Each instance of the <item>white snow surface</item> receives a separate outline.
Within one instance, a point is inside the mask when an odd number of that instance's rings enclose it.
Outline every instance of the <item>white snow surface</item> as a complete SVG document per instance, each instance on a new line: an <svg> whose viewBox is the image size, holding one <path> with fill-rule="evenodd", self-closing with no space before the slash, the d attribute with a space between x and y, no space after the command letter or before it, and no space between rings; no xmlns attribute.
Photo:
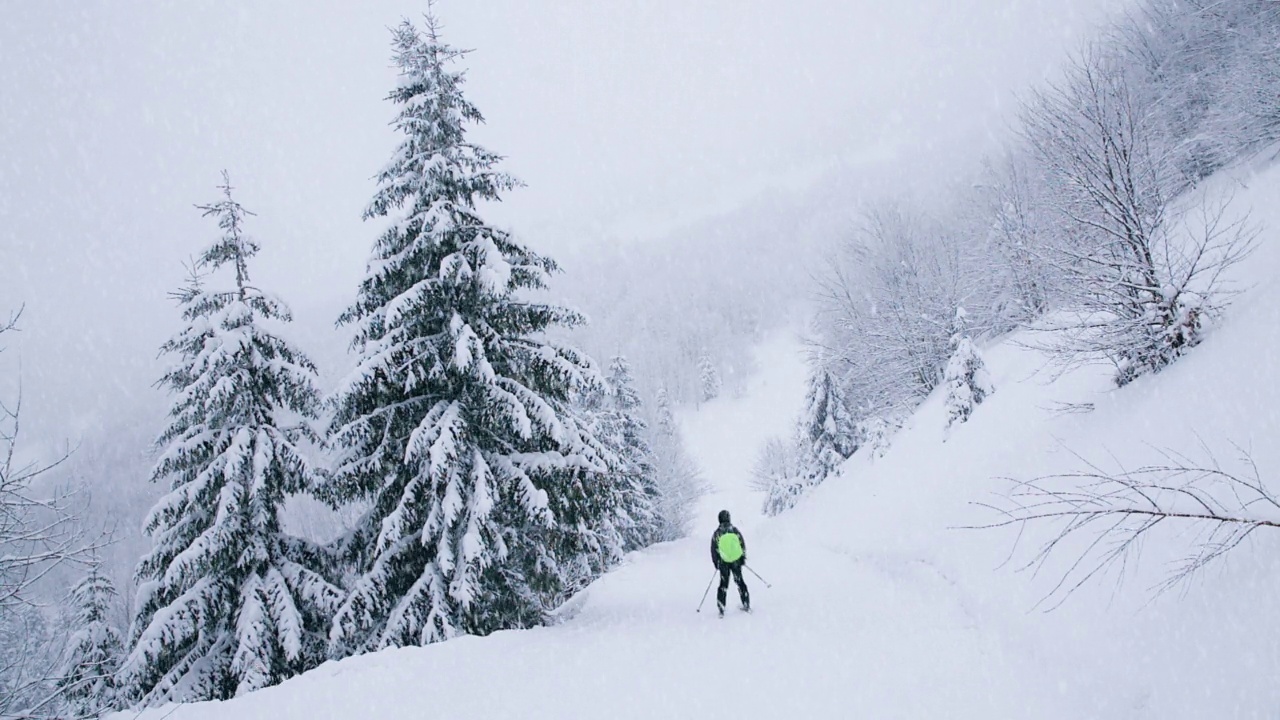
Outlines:
<svg viewBox="0 0 1280 720"><path fill-rule="evenodd" d="M756 452L769 436L788 433L804 398L801 347L793 337L777 337L760 347L760 373L742 398L721 398L679 418L688 445L713 488L700 511L694 536L629 555L624 565L596 582L557 626L457 639L428 647L391 650L335 662L280 685L227 702L160 708L114 716L139 720L320 720L328 718L612 718L1222 718L1275 717L1280 710L1280 618L1271 602L1280 595L1280 538L1261 534L1177 593L1154 596L1150 589L1195 539L1171 526L1151 538L1121 585L1114 575L1083 587L1052 613L1035 609L1072 555L1034 575L1013 570L1048 530L1032 531L1015 550L1013 532L955 528L994 519L974 503L1008 486L1006 478L1080 469L1073 452L1098 463L1133 467L1158 460L1156 449L1173 448L1195 456L1201 443L1229 462L1232 442L1251 449L1264 477L1280 484L1280 387L1273 374L1280 355L1280 251L1280 169L1243 167L1214 181L1267 229L1241 277L1251 285L1205 342L1164 372L1114 390L1105 367L1082 368L1056 377L1020 334L982 349L998 391L943 443L945 412L941 391L925 402L878 460L858 455L790 512L765 520L747 483ZM749 563L774 585L769 589L748 573L755 613L740 613L732 586L728 617L717 620L712 596L699 614L694 610L712 575L708 540L720 508L730 509L747 539ZM1091 413L1061 413L1059 403L1094 403Z"/></svg>

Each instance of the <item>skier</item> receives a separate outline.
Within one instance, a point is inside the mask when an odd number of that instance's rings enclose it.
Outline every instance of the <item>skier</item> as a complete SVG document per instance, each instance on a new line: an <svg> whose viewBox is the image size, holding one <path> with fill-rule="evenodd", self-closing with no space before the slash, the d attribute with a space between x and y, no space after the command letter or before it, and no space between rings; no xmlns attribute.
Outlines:
<svg viewBox="0 0 1280 720"><path fill-rule="evenodd" d="M745 541L740 531L730 523L730 512L722 509L718 516L719 526L713 534L711 542L711 554L713 563L721 575L717 593L717 604L720 618L724 616L726 597L731 572L737 585L743 611L750 611L749 593L742 574L742 569L746 562Z"/></svg>

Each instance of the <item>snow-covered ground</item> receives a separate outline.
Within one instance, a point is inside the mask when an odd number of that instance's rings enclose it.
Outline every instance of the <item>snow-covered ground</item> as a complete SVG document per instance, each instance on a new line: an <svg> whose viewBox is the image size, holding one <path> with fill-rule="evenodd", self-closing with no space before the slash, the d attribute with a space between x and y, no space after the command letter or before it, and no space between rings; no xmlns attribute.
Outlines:
<svg viewBox="0 0 1280 720"><path fill-rule="evenodd" d="M589 589L577 613L560 625L351 658L233 701L148 710L136 720L380 718L736 718L1193 718L1274 717L1280 713L1280 619L1271 600L1280 596L1280 538L1258 535L1229 560L1176 593L1153 598L1149 588L1193 539L1171 527L1152 537L1138 567L1120 587L1111 578L1085 586L1053 613L1033 609L1063 568L1053 564L1038 578L1001 564L1014 548L1012 532L954 529L993 518L974 504L1018 478L1079 468L1075 453L1100 463L1134 466L1156 460L1159 447L1195 453L1202 443L1230 461L1232 442L1251 449L1265 478L1280 476L1280 385L1273 376L1280 356L1280 254L1275 246L1280 222L1280 167L1254 175L1246 168L1216 180L1269 228L1243 275L1252 285L1205 344L1164 372L1115 391L1104 368L1083 368L1055 378L1017 335L984 350L997 392L944 441L942 397L934 396L914 415L883 458L856 457L795 509L773 520L759 517L760 497L746 488L752 463L765 438L787 432L801 402L803 367L795 339L778 337L760 347L760 373L743 397L717 400L679 418L687 443L714 489L700 510L695 536L637 553ZM748 574L756 613L716 619L711 599L701 614L693 612L712 574L707 543L717 509L730 508L747 538L751 565L774 584L770 590ZM1061 403L1093 403L1091 413L1060 412Z"/></svg>

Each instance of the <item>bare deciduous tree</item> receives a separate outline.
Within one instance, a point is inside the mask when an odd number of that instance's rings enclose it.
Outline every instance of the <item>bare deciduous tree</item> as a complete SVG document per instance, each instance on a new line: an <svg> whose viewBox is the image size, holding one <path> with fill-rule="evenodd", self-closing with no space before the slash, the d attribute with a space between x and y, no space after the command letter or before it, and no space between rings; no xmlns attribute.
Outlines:
<svg viewBox="0 0 1280 720"><path fill-rule="evenodd" d="M91 537L78 510L83 497L79 490L63 488L48 490L37 487L46 475L67 460L67 454L47 463L22 459L18 449L21 426L21 390L13 403L0 402L0 644L0 717L47 718L59 717L60 707L55 684L59 658L41 636L45 630L35 590L38 584L65 563L85 561L108 542L106 536ZM20 310L0 327L0 335L16 330Z"/></svg>
<svg viewBox="0 0 1280 720"><path fill-rule="evenodd" d="M1152 113L1130 89L1123 61L1095 47L1071 65L1066 81L1035 94L1024 110L1025 136L1061 189L1054 208L1069 220L1070 232L1056 246L1057 265L1068 279L1063 288L1075 314L1049 328L1058 331L1049 345L1058 357L1070 361L1105 357L1117 367L1116 383L1124 384L1145 373L1162 369L1200 341L1203 322L1225 305L1223 273L1250 252L1256 233L1245 219L1228 219L1226 203L1199 206L1199 224L1191 223L1175 207L1171 197L1176 184L1165 139L1152 124Z"/></svg>
<svg viewBox="0 0 1280 720"><path fill-rule="evenodd" d="M843 246L843 253L826 276L818 279L818 298L822 311L820 347L831 368L842 376L847 397L858 418L907 409L929 394L942 381L942 370L949 358L953 319L960 304L975 309L975 333L988 329L985 298L974 298L988 289L959 238L952 236L921 215L892 205L868 211L859 232Z"/></svg>
<svg viewBox="0 0 1280 720"><path fill-rule="evenodd" d="M987 162L973 201L973 209L986 232L986 250L992 265L989 279L1001 289L992 318L997 332L1007 331L1043 316L1051 307L1059 281L1053 264L1046 261L1050 240L1054 235L1054 217L1045 211L1047 187L1040 168L1021 148L1012 151L998 162Z"/></svg>
<svg viewBox="0 0 1280 720"><path fill-rule="evenodd" d="M1110 42L1135 71L1135 87L1151 110L1152 119L1171 140L1169 160L1178 168L1180 189L1186 189L1246 152L1280 139L1280 6L1273 0L1178 0L1147 0L1139 4L1110 32Z"/></svg>

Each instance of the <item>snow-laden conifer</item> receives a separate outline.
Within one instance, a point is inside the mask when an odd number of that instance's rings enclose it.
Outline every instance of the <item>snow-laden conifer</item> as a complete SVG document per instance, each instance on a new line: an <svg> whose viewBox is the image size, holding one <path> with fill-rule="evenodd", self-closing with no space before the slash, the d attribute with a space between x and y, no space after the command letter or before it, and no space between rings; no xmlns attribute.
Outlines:
<svg viewBox="0 0 1280 720"><path fill-rule="evenodd" d="M700 397L703 402L713 400L719 397L722 387L722 381L718 370L712 358L704 352L699 359Z"/></svg>
<svg viewBox="0 0 1280 720"><path fill-rule="evenodd" d="M776 515L795 506L804 495L815 486L823 482L858 449L857 430L838 380L819 363L810 375L804 408L794 440L774 442L757 463L758 481L764 486L766 497L763 508L766 515Z"/></svg>
<svg viewBox="0 0 1280 720"><path fill-rule="evenodd" d="M648 434L658 486L658 499L655 507L660 524L658 539L662 541L674 540L685 536L693 519L694 505L706 489L697 467L686 451L675 420L668 393L665 387L660 387L656 393L653 404L653 423Z"/></svg>
<svg viewBox="0 0 1280 720"><path fill-rule="evenodd" d="M529 299L558 267L479 217L477 205L515 186L517 181L496 169L499 156L466 140L467 127L482 121L481 113L461 93L463 74L450 65L462 54L439 40L435 19L427 17L425 34L407 20L393 30L394 61L401 79L388 98L400 108L394 126L403 138L378 178L378 187L364 217L390 221L377 239L355 302L339 320L353 329L358 368L336 389L330 436L336 466L325 494L332 503L365 502L369 509L338 547L358 575L329 633L334 657L385 647L429 643L464 633L484 633L543 621L550 604L563 595L570 566L590 565L610 509L601 448L568 406L580 386L595 373L587 356L542 337L546 329L579 325L579 314Z"/></svg>
<svg viewBox="0 0 1280 720"><path fill-rule="evenodd" d="M660 498L653 451L648 440L648 427L642 416L643 404L635 389L630 365L624 356L615 356L611 361L604 387L604 400L600 415L598 438L615 453L617 459L613 472L615 481L622 486L622 503L625 550L639 549L655 542L659 538L662 522L656 509Z"/></svg>
<svg viewBox="0 0 1280 720"><path fill-rule="evenodd" d="M804 413L802 417L800 432L803 446L803 473L811 486L819 484L834 472L836 468L856 451L855 425L839 383L826 368L818 366L810 377Z"/></svg>
<svg viewBox="0 0 1280 720"><path fill-rule="evenodd" d="M62 696L65 712L72 718L96 717L117 707L117 695L114 675L123 657L123 643L119 631L111 621L111 613L119 595L110 579L101 573L99 565L94 563L87 574L72 590L68 599L74 613L73 633L68 640L65 662L58 675L57 686Z"/></svg>
<svg viewBox="0 0 1280 720"><path fill-rule="evenodd" d="M855 426L854 438L859 451L869 454L871 460L882 457L887 453L891 443L893 433L900 428L898 424L889 421L882 417L874 416L858 422Z"/></svg>
<svg viewBox="0 0 1280 720"><path fill-rule="evenodd" d="M804 461L801 450L802 442L798 431L795 437L785 439L780 437L769 439L757 458L754 470L754 486L764 491L765 499L762 509L767 516L775 516L795 506L811 486L804 472Z"/></svg>
<svg viewBox="0 0 1280 720"><path fill-rule="evenodd" d="M242 230L247 212L232 198L229 183L223 182L224 200L200 209L217 220L223 234L195 260L192 282L178 294L186 327L161 347L177 360L158 383L174 394L169 425L157 441L162 451L151 478L168 483L170 490L152 509L143 525L155 546L138 564L136 612L129 635L129 653L118 676L129 702L145 704L225 698L270 685L312 667L323 659L324 635L341 593L318 572L317 554L306 543L282 534L279 512L286 495L311 489L316 474L299 446L318 439L306 423L315 417L318 403L315 367L301 352L262 324L291 320L285 304L251 284L247 264L260 246ZM229 281L223 290L204 286Z"/></svg>
<svg viewBox="0 0 1280 720"><path fill-rule="evenodd" d="M980 354L965 330L964 311L962 307L957 312L955 325L957 330L952 339L953 352L945 370L944 381L946 388L947 428L967 421L976 406L980 404L994 392L994 386Z"/></svg>
<svg viewBox="0 0 1280 720"><path fill-rule="evenodd" d="M674 437L678 434L674 416L671 406L670 396L665 386L658 388L654 401L654 413L656 418L655 435L661 437Z"/></svg>

